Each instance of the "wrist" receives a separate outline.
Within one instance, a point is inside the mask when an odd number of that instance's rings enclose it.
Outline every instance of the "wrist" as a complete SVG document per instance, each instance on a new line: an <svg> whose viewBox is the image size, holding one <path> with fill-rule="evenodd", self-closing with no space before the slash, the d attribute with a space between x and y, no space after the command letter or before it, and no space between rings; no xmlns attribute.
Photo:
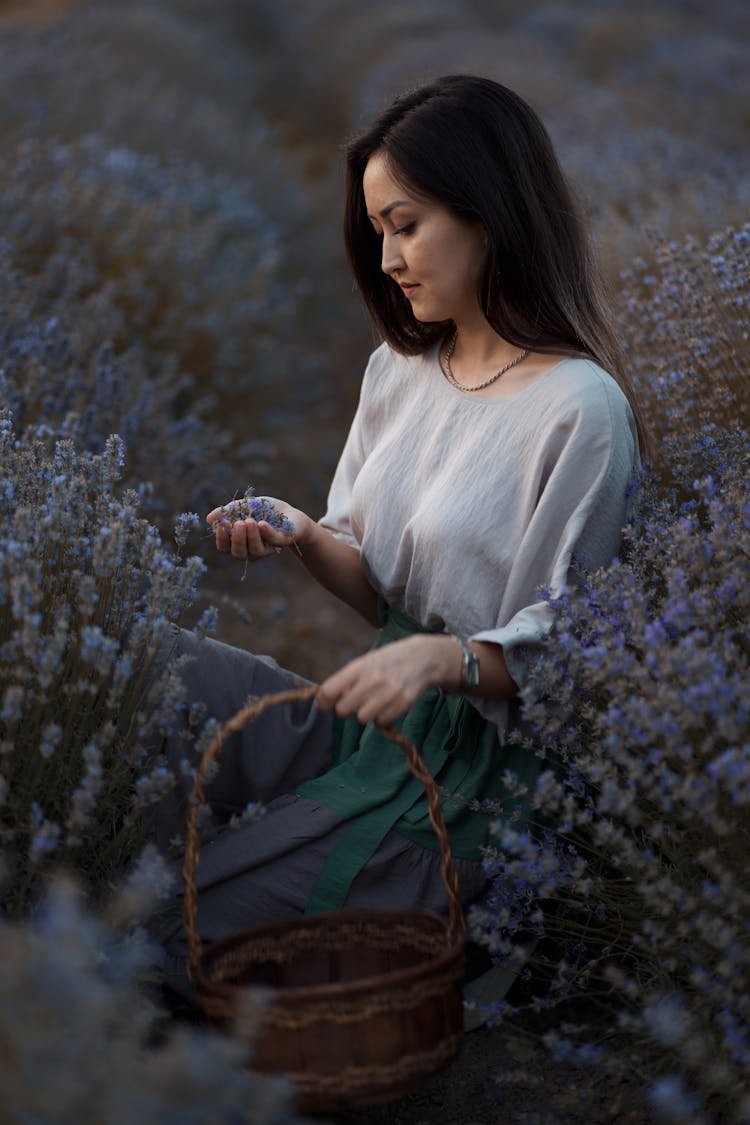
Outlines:
<svg viewBox="0 0 750 1125"><path fill-rule="evenodd" d="M294 540L299 547L313 547L322 531L318 523L306 514L297 510L292 518L295 527Z"/></svg>
<svg viewBox="0 0 750 1125"><path fill-rule="evenodd" d="M419 634L408 641L423 649L427 654L425 665L426 677L425 690L430 687L437 687L448 693L456 693L462 691L462 675L463 653L452 635Z"/></svg>
<svg viewBox="0 0 750 1125"><path fill-rule="evenodd" d="M461 653L461 663L460 690L470 692L477 689L479 685L480 675L479 657L476 652L465 639L457 635L453 635L452 639L455 641Z"/></svg>

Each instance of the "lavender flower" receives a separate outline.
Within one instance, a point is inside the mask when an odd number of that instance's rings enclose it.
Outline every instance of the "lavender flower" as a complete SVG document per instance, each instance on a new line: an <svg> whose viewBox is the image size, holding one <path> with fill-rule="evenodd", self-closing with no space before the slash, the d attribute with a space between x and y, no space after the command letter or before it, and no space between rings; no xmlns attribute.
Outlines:
<svg viewBox="0 0 750 1125"><path fill-rule="evenodd" d="M231 525L242 520L251 519L257 522L264 521L274 528L281 530L293 536L295 532L295 526L290 520L275 509L272 502L265 497L256 497L254 488L249 487L242 498L231 501L220 509L222 514L221 518L229 524L229 530L231 535Z"/></svg>

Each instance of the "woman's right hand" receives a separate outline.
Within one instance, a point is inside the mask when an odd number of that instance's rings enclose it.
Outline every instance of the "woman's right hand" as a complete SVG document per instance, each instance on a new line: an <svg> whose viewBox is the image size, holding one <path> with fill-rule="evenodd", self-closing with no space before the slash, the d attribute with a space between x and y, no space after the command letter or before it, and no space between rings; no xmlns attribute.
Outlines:
<svg viewBox="0 0 750 1125"><path fill-rule="evenodd" d="M318 525L302 511L272 497L261 497L272 503L275 510L287 518L295 527L294 535L273 527L266 520L256 521L250 518L231 523L226 514L232 507L234 500L209 512L206 518L214 530L216 547L219 551L243 560L256 561L279 553L294 542L300 549L309 541Z"/></svg>

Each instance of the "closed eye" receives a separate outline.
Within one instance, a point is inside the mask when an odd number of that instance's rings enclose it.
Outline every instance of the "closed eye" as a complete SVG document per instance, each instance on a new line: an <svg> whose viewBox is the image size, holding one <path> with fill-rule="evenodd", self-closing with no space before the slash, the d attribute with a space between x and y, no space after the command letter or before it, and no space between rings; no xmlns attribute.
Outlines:
<svg viewBox="0 0 750 1125"><path fill-rule="evenodd" d="M416 221L412 221L399 228L395 228L393 232L395 236L396 235L409 234L413 232L416 226Z"/></svg>

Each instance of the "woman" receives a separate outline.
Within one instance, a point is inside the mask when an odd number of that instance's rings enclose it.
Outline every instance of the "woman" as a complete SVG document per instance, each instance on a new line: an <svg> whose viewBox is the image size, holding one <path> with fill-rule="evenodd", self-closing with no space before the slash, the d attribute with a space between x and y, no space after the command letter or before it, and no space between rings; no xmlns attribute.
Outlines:
<svg viewBox="0 0 750 1125"><path fill-rule="evenodd" d="M582 567L605 565L617 552L625 516L626 488L638 464L637 410L602 306L582 227L546 132L533 111L516 94L487 79L451 75L400 97L347 150L345 237L350 263L370 316L383 338L365 373L360 404L334 477L325 516L318 522L282 501L273 502L294 524L302 564L319 583L381 628L375 647L325 679L314 702L274 710L226 746L208 797L218 821L255 800L269 803L264 820L217 834L203 847L198 879L200 932L208 940L281 916L360 905L445 907L437 848L420 785L412 779L402 755L373 724L397 722L418 747L439 784L456 797L444 803L465 903L480 895L485 882L480 860L491 820L470 803L499 801L515 819L530 817L528 799L540 762L509 735L520 723L518 698L529 657L550 628L550 613L539 589L560 592ZM282 689L297 679L270 660L206 641L187 676L190 691L222 719L238 709L248 695ZM228 522L219 507L209 514L219 551L253 562L291 546L291 536L261 521ZM184 970L185 944L176 900L162 930L176 987ZM175 767L181 752L176 742L169 751Z"/></svg>

